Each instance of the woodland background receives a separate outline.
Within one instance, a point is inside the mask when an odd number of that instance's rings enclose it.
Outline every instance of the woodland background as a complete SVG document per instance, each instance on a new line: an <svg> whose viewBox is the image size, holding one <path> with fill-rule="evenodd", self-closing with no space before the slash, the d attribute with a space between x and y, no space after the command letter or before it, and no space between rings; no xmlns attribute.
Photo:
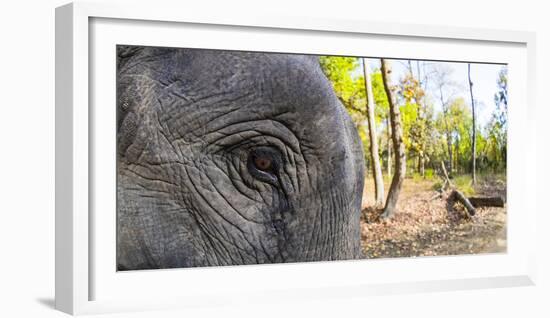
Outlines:
<svg viewBox="0 0 550 318"><path fill-rule="evenodd" d="M502 252L506 251L506 179L508 84L507 65L492 64L456 63L442 61L396 60L333 56L321 56L320 61L324 72L331 82L338 97L354 121L364 146L366 169L366 179L363 197L363 247L367 258L443 255ZM489 199L499 203L473 207L479 199ZM493 100L487 101L488 94Z"/></svg>

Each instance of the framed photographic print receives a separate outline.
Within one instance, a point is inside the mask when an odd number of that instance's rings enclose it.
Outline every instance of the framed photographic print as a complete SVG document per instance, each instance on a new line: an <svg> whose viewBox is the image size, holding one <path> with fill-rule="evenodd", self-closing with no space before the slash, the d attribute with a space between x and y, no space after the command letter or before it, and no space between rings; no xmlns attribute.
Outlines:
<svg viewBox="0 0 550 318"><path fill-rule="evenodd" d="M115 5L77 3L56 10L56 309L75 314L234 303L242 301L272 302L413 292L533 285L535 206L526 185L535 181L528 160L535 152L533 114L534 35L530 33L434 27L360 21L302 20L287 17L213 16L206 18L189 10L135 6L122 9Z"/></svg>

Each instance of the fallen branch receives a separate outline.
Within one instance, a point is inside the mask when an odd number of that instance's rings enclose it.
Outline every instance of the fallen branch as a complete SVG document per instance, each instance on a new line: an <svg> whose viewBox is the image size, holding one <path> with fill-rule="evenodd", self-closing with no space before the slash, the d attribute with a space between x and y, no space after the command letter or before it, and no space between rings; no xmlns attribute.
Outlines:
<svg viewBox="0 0 550 318"><path fill-rule="evenodd" d="M469 197L468 200L470 201L471 205L477 208L478 207L504 207L504 201L502 197L498 196L496 197Z"/></svg>
<svg viewBox="0 0 550 318"><path fill-rule="evenodd" d="M446 188L449 183L448 180L444 180L444 182L441 187L440 190L440 192L444 192Z"/></svg>
<svg viewBox="0 0 550 318"><path fill-rule="evenodd" d="M459 191L455 189L451 192L450 197L451 200L460 202L467 210L468 212L468 217L474 216L476 212L475 208L472 204L467 197L466 197Z"/></svg>
<svg viewBox="0 0 550 318"><path fill-rule="evenodd" d="M425 201L431 201L438 198L442 198L443 195L442 192L438 192L435 194L427 200Z"/></svg>
<svg viewBox="0 0 550 318"><path fill-rule="evenodd" d="M448 184L451 188L454 188L454 186L450 179L449 178L445 165L443 161L441 161L441 165L442 171L444 175L444 183L442 187L443 190Z"/></svg>
<svg viewBox="0 0 550 318"><path fill-rule="evenodd" d="M466 208L467 212L467 216L470 218L476 214L476 207L504 207L504 199L501 197L473 197L467 198L464 194L457 190L455 186L450 179L443 161L441 161L441 169L443 173L443 184L439 192L442 193L444 192L447 186L452 190L448 198L454 202L459 202ZM429 199L432 200L436 198L440 195L435 195Z"/></svg>

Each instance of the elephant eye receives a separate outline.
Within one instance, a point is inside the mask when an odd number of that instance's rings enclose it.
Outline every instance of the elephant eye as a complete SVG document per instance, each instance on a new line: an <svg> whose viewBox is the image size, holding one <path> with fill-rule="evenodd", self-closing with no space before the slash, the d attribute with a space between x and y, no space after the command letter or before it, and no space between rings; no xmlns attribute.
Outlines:
<svg viewBox="0 0 550 318"><path fill-rule="evenodd" d="M251 150L248 155L248 159L247 166L250 174L261 181L272 183L275 183L277 180L277 173L279 168L281 164L281 157L278 151L274 149L267 147L259 147Z"/></svg>
<svg viewBox="0 0 550 318"><path fill-rule="evenodd" d="M272 166L272 162L271 158L265 157L257 157L255 158L254 159L254 163L257 169L262 171L266 171L270 170Z"/></svg>

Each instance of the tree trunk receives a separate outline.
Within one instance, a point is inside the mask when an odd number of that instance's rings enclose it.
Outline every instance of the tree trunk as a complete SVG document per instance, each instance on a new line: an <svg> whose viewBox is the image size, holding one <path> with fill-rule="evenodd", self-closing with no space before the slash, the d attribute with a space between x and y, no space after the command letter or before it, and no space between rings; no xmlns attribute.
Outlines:
<svg viewBox="0 0 550 318"><path fill-rule="evenodd" d="M403 136L400 112L391 84L391 72L392 72L390 63L384 59L381 59L381 66L384 88L388 99L390 111L390 117L392 132L392 139L395 156L395 174L394 174L382 216L382 218L391 218L395 213L395 209L406 172L406 162L405 147L403 141Z"/></svg>
<svg viewBox="0 0 550 318"><path fill-rule="evenodd" d="M471 66L472 65L468 64L468 76L470 92L472 112L472 168L472 180L473 184L476 184L476 119L475 106L473 94L473 83L471 79L470 68L471 70Z"/></svg>
<svg viewBox="0 0 550 318"><path fill-rule="evenodd" d="M455 171L458 175L460 172L460 161L458 160L459 158L458 144L458 140L459 139L455 140L455 153L454 155L455 161L453 164L455 168Z"/></svg>
<svg viewBox="0 0 550 318"><path fill-rule="evenodd" d="M421 153L420 160L420 174L424 179L425 175L425 158L423 153Z"/></svg>
<svg viewBox="0 0 550 318"><path fill-rule="evenodd" d="M442 109L444 114L445 132L445 136L447 141L447 148L449 156L448 167L449 171L452 175L453 167L453 161L452 140L452 136L451 129L447 120L448 111L447 110L447 106L444 100L442 86L439 87L440 95L440 101L442 105Z"/></svg>
<svg viewBox="0 0 550 318"><path fill-rule="evenodd" d="M420 96L416 95L415 98L418 105L418 118L422 121L421 132L421 140L419 152L419 163L418 170L420 174L424 179L425 175L425 166L426 156L425 152L426 148L426 141L427 129L426 125L427 123L425 111L426 109L424 101L424 95ZM423 88L423 82L427 81L422 79L420 68L420 63L417 59L416 63L417 73L417 78L419 82L419 87L424 93L426 88ZM412 69L411 72L412 75Z"/></svg>
<svg viewBox="0 0 550 318"><path fill-rule="evenodd" d="M392 150L391 138L392 140L391 133L391 126L389 122L389 116L390 118L389 114L387 120L386 118L387 132L387 173L388 177L392 175L392 168L391 170L392 164L392 153L391 148Z"/></svg>
<svg viewBox="0 0 550 318"><path fill-rule="evenodd" d="M375 187L375 204L381 207L384 203L384 187L382 174L379 157L378 143L376 135L375 118L374 109L375 111L375 103L372 88L372 83L370 77L370 68L367 60L364 57L363 62L363 68L365 81L365 85L367 101L366 106L369 130L370 150L371 164Z"/></svg>

